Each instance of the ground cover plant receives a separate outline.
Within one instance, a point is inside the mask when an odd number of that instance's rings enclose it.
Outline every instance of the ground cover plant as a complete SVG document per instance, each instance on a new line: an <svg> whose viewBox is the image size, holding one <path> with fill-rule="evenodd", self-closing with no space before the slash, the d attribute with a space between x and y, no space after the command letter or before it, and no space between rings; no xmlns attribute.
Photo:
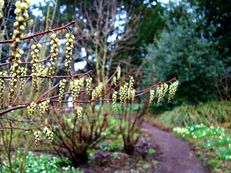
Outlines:
<svg viewBox="0 0 231 173"><path fill-rule="evenodd" d="M70 161L64 158L58 158L54 156L48 155L37 155L31 152L30 151L26 157L24 172L29 173L37 173L44 172L55 173L59 172L68 173L80 173L82 172L78 169L76 169L72 166ZM19 172L21 171L20 168L21 161L19 160L18 160L12 164L15 172ZM8 173L9 171L8 167L2 166L0 170L1 170L2 173ZM19 152L18 154L20 155L20 151L17 152Z"/></svg>
<svg viewBox="0 0 231 173"><path fill-rule="evenodd" d="M183 128L181 127L177 127L173 128L173 132L177 135L188 140L197 146L196 151L198 156L205 160L206 163L212 168L212 172L223 172L227 173L231 171L231 138L230 133L223 128L219 127L209 126L203 125L205 124L202 124L198 125L191 125Z"/></svg>

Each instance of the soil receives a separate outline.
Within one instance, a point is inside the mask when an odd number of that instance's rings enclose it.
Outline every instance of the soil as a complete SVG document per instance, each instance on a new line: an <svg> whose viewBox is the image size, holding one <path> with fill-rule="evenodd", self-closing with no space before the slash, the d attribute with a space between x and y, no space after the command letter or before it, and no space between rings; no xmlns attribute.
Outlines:
<svg viewBox="0 0 231 173"><path fill-rule="evenodd" d="M140 144L135 147L135 151L133 155L129 155L125 153L120 151L114 152L106 151L100 152L100 151L96 153L94 158L87 164L80 167L81 171L85 173L152 173L156 170L158 162L157 161L157 153L149 153L145 152L145 146L140 142L138 143Z"/></svg>
<svg viewBox="0 0 231 173"><path fill-rule="evenodd" d="M171 133L163 131L157 128L146 122L143 122L142 127L147 130L147 131L150 135L150 139L151 143L157 145L160 153L159 167L153 172L158 173L205 173L207 172L201 161L196 157L193 151L190 146L187 142L180 139L171 134Z"/></svg>

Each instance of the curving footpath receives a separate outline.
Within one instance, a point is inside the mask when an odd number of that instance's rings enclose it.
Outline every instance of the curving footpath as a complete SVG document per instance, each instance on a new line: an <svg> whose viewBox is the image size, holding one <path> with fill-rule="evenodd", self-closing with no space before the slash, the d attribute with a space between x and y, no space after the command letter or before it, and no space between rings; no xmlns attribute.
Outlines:
<svg viewBox="0 0 231 173"><path fill-rule="evenodd" d="M180 139L170 133L161 130L146 122L143 122L142 127L147 130L150 135L152 143L158 146L159 150L160 150L161 156L159 163L159 167L157 171L154 173L205 173L207 172L203 165L201 161L197 158L187 142Z"/></svg>

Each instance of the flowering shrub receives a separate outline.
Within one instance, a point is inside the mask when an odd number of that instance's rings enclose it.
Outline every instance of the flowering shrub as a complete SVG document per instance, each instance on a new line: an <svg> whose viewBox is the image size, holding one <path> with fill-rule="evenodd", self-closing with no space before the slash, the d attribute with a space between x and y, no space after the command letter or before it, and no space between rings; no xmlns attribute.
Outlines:
<svg viewBox="0 0 231 173"><path fill-rule="evenodd" d="M155 84L141 91L136 91L134 78L130 76L128 82L126 74L122 74L120 66L118 66L115 72L106 80L92 79L93 75L91 71L79 74L72 70L71 66L75 37L71 32L70 26L76 22L74 21L60 27L50 30L26 35L27 23L29 16L28 9L30 4L29 0L18 0L15 4L16 8L14 12L16 19L13 32L12 39L0 41L0 44L11 44L10 56L5 63L0 63L0 106L0 118L5 120L1 122L0 130L19 130L33 132L36 145L43 139L53 142L55 150L60 154L66 156L72 160L75 165L83 163L87 160L87 150L95 146L99 140L101 140L103 131L108 128L107 117L116 113L121 120L121 133L123 137L125 150L130 152L139 138L134 136L137 125L145 111L145 109L140 110L132 123L127 117L136 113L128 111L132 104L136 102L137 98L152 91L149 101L152 102L156 97L158 104L169 91L169 100L171 100L176 90L178 83L175 78L168 81ZM59 66L57 65L59 52L61 46L65 46L65 69L63 75L56 75ZM114 112L115 106L118 102L121 106L123 112ZM63 31L65 34L65 44L61 45L60 41ZM47 58L40 52L46 47L48 47ZM40 37L47 41L47 45L39 40ZM10 163L10 154L11 150L8 150L8 158ZM9 141L9 149L11 146L12 138Z"/></svg>

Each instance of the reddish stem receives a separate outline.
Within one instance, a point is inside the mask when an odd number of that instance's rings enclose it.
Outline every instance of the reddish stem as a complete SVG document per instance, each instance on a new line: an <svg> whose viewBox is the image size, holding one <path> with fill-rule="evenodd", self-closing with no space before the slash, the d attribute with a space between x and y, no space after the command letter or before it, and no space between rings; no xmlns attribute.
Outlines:
<svg viewBox="0 0 231 173"><path fill-rule="evenodd" d="M39 32L35 33L35 34L24 37L22 40L28 40L33 38L36 37L50 33L59 31L65 29L71 25L72 25L77 21L73 20L75 21L72 21L63 26L56 28L55 28L51 30ZM13 43L13 40L3 40L5 41L0 41L0 44Z"/></svg>

